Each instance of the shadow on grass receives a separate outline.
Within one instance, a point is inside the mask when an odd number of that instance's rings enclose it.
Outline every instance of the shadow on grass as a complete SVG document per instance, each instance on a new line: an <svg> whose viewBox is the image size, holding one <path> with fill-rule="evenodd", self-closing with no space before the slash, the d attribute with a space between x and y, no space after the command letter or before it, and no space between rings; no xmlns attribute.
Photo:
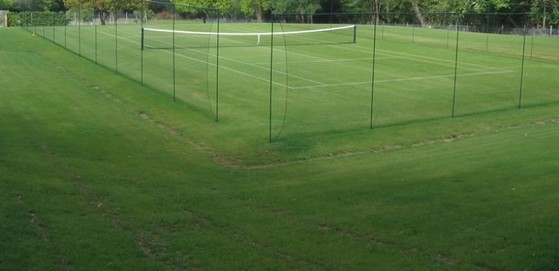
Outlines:
<svg viewBox="0 0 559 271"><path fill-rule="evenodd" d="M371 127L364 123L362 127L333 129L313 132L307 132L301 131L294 133L289 133L273 141L275 145L287 151L302 151L307 150L311 147L313 140L310 138L319 137L324 137L325 134L332 135L341 134L362 133L367 130L373 130L389 128L394 128L420 124L426 124L460 118L482 117L486 115L490 115L500 113L506 114L504 113L527 109L536 108L541 108L559 105L559 101L548 101L550 102L528 103L524 104L520 109L516 106L498 108L494 109L456 114L454 118L450 115L444 116L439 116L433 117L402 120L379 124L375 124Z"/></svg>

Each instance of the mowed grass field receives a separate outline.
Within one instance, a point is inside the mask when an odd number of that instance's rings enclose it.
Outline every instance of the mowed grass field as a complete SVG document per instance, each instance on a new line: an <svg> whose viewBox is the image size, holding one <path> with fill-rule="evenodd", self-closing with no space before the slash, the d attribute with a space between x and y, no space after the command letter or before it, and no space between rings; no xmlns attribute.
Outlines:
<svg viewBox="0 0 559 271"><path fill-rule="evenodd" d="M269 145L265 133L249 127L262 125L247 113L243 123L224 112L220 123L211 122L211 113L183 102L173 102L168 92L141 85L129 73L103 68L22 29L0 29L0 269L5 270L89 270L93 269L154 270L316 269L323 270L554 270L559 268L559 140L559 115L555 99L533 98L519 111L513 99L489 110L462 111L455 120L448 117L395 118L378 112L379 127L369 131L365 117L365 128L323 129L287 133ZM554 94L556 79L546 76L541 87L532 82L530 91ZM410 84L425 89L437 81ZM503 64L495 67L499 70L515 69ZM419 108L416 114L432 114ZM479 56L478 65L487 58Z"/></svg>

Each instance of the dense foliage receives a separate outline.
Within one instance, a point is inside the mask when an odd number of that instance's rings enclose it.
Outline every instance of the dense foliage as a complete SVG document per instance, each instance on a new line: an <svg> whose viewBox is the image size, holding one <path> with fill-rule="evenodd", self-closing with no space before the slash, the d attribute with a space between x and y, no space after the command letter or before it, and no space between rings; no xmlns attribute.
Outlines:
<svg viewBox="0 0 559 271"><path fill-rule="evenodd" d="M60 26L68 24L68 19L64 13L46 12L23 12L15 13L11 12L13 13L8 13L8 26Z"/></svg>
<svg viewBox="0 0 559 271"><path fill-rule="evenodd" d="M241 10L244 15L261 20L264 15L274 13L280 14L285 13L305 14L306 15L320 13L376 13L381 20L396 22L412 22L424 25L435 23L448 19L440 14L449 14L453 16L468 17L468 22L483 23L489 23L499 25L520 26L529 19L531 24L543 27L559 24L559 0L525 0L521 1L507 0L461 0L449 1L427 0L423 1L415 0L308 0L304 1L296 0L221 0L217 1L207 0L172 0L179 6L181 11L188 13L196 13L201 11L198 7L207 7L218 8L226 14L234 14ZM486 14L497 14L505 15L502 20L489 22L485 18Z"/></svg>
<svg viewBox="0 0 559 271"><path fill-rule="evenodd" d="M64 11L64 4L63 0L0 0L0 10L23 11Z"/></svg>
<svg viewBox="0 0 559 271"><path fill-rule="evenodd" d="M323 13L364 13L377 14L376 19L392 23L414 23L424 25L436 24L448 19L448 14L455 17L466 18L468 22L482 24L502 25L519 27L527 23L533 26L546 27L559 24L559 0L460 0L448 1L426 0L304 0L166 0L152 2L147 0L144 6L155 13L166 12L174 9L186 16L196 16L201 17L208 14L208 10L219 10L223 16L261 21L268 19L272 13L280 14L287 13L301 14L301 18L312 18L312 14ZM141 9L142 1L124 0L0 0L0 10L4 9L16 11L63 11L68 9L89 8L100 14L102 20L115 10L121 10L132 11ZM501 20L486 21L486 14L504 14Z"/></svg>
<svg viewBox="0 0 559 271"><path fill-rule="evenodd" d="M141 2L132 0L63 0L66 7L72 10L83 9L90 9L99 15L100 20L102 25L106 24L106 22L112 12L117 11L132 11L141 8Z"/></svg>

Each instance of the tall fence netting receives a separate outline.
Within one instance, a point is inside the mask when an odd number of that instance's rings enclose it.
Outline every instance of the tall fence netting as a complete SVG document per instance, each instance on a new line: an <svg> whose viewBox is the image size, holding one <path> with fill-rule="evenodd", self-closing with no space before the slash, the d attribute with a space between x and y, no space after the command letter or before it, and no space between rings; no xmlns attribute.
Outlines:
<svg viewBox="0 0 559 271"><path fill-rule="evenodd" d="M20 25L31 32L75 53L161 92L176 101L185 104L227 127L224 131L273 140L337 131L346 131L396 125L420 121L463 116L559 102L555 73L559 62L559 37L556 29L539 27L528 20L527 14L487 14L483 16L470 16L466 14L425 14L426 22L421 23L411 14L272 14L260 22L224 15L219 9L182 6L159 2L158 12L152 11L147 4L137 10L102 10L97 7L78 8L64 12L26 12L8 15L8 23ZM522 24L510 25L511 15Z"/></svg>

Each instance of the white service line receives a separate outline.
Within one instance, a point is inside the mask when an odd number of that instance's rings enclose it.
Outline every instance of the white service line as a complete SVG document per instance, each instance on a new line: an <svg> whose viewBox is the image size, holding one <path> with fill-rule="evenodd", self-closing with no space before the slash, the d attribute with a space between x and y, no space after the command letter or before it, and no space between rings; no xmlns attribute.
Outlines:
<svg viewBox="0 0 559 271"><path fill-rule="evenodd" d="M252 78L262 81L267 82L269 82L269 78L264 78L260 77L234 69L226 67L222 65L219 66L222 69L226 70ZM216 64L188 56L178 53L175 52L175 55L178 56L195 61L196 62L209 65L215 67L217 66ZM278 82L273 82L273 84L282 87L287 87L285 84L277 83ZM161 50L169 54L173 54L173 52L166 50ZM134 43L136 42L132 40L127 38L121 38L129 41ZM314 81L314 83L316 83L320 84L320 82ZM103 33L109 35L111 35L108 33Z"/></svg>
<svg viewBox="0 0 559 271"><path fill-rule="evenodd" d="M337 84L324 84L311 86L293 87L289 87L289 89L296 90L309 89L322 88L343 86L366 85L370 85L372 81L364 81L362 82L343 83ZM424 80L436 79L445 78L451 78L455 75L439 75L437 76L414 77L406 78L391 79L383 80L378 80L374 82L376 83L399 82L405 81ZM483 72L463 74L458 74L459 77L474 76L487 75L498 74L511 73L514 71L496 71L492 72Z"/></svg>
<svg viewBox="0 0 559 271"><path fill-rule="evenodd" d="M235 59L228 58L221 55L220 54L220 59L224 59L229 61L238 63L264 70L269 72L269 67L263 67L260 65L252 63L242 61ZM285 72L275 70L274 72L284 75L288 75L291 77L317 84L322 84L322 82L321 82L307 78L301 76L290 74L288 74ZM212 54L207 54L214 57L218 57L216 55ZM198 50L194 50L192 51L197 51L201 52Z"/></svg>
<svg viewBox="0 0 559 271"><path fill-rule="evenodd" d="M301 61L283 62L277 61L279 62L274 62L274 64L296 64L317 63L327 63L340 62L344 62L365 61L372 61L373 59L369 57L370 58L365 58L341 59L323 60L325 61L320 60L308 61ZM376 60L396 59L400 59L403 57L399 57L391 56L389 57L377 57ZM265 62L260 62L262 63L254 63L257 65L269 65L269 62L263 63Z"/></svg>
<svg viewBox="0 0 559 271"><path fill-rule="evenodd" d="M289 75L293 77L316 84L311 86L291 87L281 83L273 82L273 84L282 87L286 87L290 89L295 90L318 88L324 88L342 86L346 86L371 84L371 81L356 82L335 84L328 84L296 75ZM381 50L398 56L389 57L384 59L393 58L405 58L402 56L415 57L420 59L414 59L417 61L446 66L450 66L451 63L454 68L454 61L423 56L386 50ZM439 75L435 76L417 77L380 80L374 82L376 83L397 82L419 80L426 80L433 79L454 77L454 75ZM499 69L482 65L474 64L470 64L476 66L494 69L494 71L477 72L465 74L459 74L460 77L469 76L487 75L496 74L510 73L513 71ZM240 71L220 64L219 68L238 74L265 82L269 82L269 78L264 78ZM263 67L260 65L224 57L220 55L220 58L269 71L269 68ZM290 54L300 55L312 59L316 59L315 63L326 62L331 62L335 60L312 56L300 53L290 52ZM188 59L215 67L217 64L212 63L175 52L175 55ZM441 61L439 62L422 60L419 58ZM126 38L121 38L129 41L135 43L133 40ZM281 74L286 75L286 72L275 71ZM174 52L163 50L167 53L171 54ZM113 35L110 33L100 32L107 35ZM441 62L451 62L448 64L442 64ZM479 69L469 69L475 71L479 71ZM330 45L334 47L339 45ZM200 50L192 50L196 52ZM215 57L217 55L209 55Z"/></svg>

